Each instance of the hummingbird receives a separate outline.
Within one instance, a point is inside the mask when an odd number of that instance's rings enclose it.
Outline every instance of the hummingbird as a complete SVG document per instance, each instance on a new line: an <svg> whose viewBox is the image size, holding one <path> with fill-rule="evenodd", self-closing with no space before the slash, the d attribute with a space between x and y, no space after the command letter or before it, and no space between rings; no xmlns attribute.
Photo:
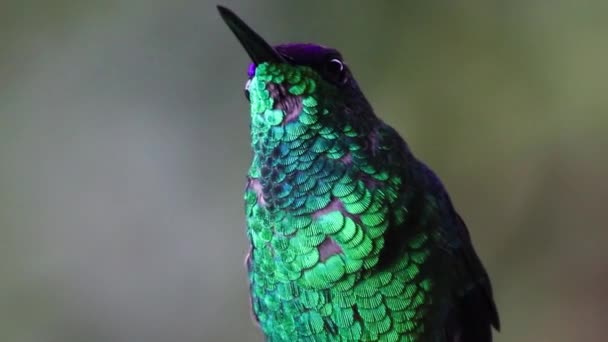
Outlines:
<svg viewBox="0 0 608 342"><path fill-rule="evenodd" d="M368 341L491 342L493 328L499 330L499 319L489 278L473 246L465 223L456 211L442 182L428 166L416 158L398 132L379 118L364 95L343 56L335 49L311 43L289 43L272 46L229 9L218 5L219 13L251 59L244 91L249 104L252 157L244 197L247 232L250 248L245 261L249 283L252 314L267 341Z"/></svg>

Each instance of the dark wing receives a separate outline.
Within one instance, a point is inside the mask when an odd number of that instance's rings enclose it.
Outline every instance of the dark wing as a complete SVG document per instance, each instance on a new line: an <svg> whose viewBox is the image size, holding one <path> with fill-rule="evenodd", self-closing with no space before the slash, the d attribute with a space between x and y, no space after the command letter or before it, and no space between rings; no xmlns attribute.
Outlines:
<svg viewBox="0 0 608 342"><path fill-rule="evenodd" d="M492 288L488 275L474 249L466 226L461 217L455 211L446 195L446 204L449 218L448 223L442 229L441 233L446 235L446 244L442 247L445 251L450 274L449 278L451 283L452 303L447 315L445 323L445 340L449 342L492 342L492 327L500 330L500 324L492 293Z"/></svg>
<svg viewBox="0 0 608 342"><path fill-rule="evenodd" d="M445 327L446 340L450 342L492 342L492 327L499 331L500 325L497 309L494 302L490 280L482 264L473 247L465 224L458 214L453 212L456 224L458 224L457 230L461 235L460 241L463 245L453 249L454 271L453 277L456 287L453 291L453 305L448 314Z"/></svg>
<svg viewBox="0 0 608 342"><path fill-rule="evenodd" d="M454 209L448 194L438 177L424 164L420 162L421 180L426 192L431 194L434 199L439 217L439 247L443 252L443 260L439 263L444 265L443 272L448 273L446 277L452 299L445 319L444 330L444 340L448 342L492 342L492 327L499 329L499 319L496 307L494 302L490 280L481 262L474 249L465 223Z"/></svg>

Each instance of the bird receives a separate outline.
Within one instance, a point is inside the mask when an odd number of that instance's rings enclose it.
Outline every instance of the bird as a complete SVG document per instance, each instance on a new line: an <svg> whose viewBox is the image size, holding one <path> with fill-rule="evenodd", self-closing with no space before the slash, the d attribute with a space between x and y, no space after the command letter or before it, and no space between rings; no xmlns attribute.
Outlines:
<svg viewBox="0 0 608 342"><path fill-rule="evenodd" d="M414 155L400 134L376 115L340 52L335 49L312 43L290 43L271 45L228 8L218 5L219 14L251 59L244 91L249 104L252 157L244 193L246 228L249 247L245 263L248 277L252 315L266 341L368 341L491 342L494 329L499 331L499 319L489 278L474 248L465 223L456 211L444 186L436 174Z"/></svg>

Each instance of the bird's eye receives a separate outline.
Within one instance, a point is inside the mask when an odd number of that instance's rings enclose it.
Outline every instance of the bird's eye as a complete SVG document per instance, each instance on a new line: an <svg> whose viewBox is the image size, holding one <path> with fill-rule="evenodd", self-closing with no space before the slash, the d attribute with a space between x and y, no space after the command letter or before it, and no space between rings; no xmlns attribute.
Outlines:
<svg viewBox="0 0 608 342"><path fill-rule="evenodd" d="M344 70L344 66L342 62L338 59L334 58L335 59L331 59L328 63L328 71L335 73L339 73L343 71Z"/></svg>
<svg viewBox="0 0 608 342"><path fill-rule="evenodd" d="M336 58L333 58L326 62L325 68L325 72L330 81L340 84L344 84L346 80L345 73L345 67L342 61Z"/></svg>

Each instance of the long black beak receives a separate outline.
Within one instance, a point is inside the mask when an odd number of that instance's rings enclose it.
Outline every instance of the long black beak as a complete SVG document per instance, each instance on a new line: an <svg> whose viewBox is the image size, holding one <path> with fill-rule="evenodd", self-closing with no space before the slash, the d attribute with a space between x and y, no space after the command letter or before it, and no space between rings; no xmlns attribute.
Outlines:
<svg viewBox="0 0 608 342"><path fill-rule="evenodd" d="M254 63L258 65L265 62L276 63L286 63L285 59L271 46L260 36L253 30L233 12L227 8L219 5L217 7L222 18L240 42Z"/></svg>

